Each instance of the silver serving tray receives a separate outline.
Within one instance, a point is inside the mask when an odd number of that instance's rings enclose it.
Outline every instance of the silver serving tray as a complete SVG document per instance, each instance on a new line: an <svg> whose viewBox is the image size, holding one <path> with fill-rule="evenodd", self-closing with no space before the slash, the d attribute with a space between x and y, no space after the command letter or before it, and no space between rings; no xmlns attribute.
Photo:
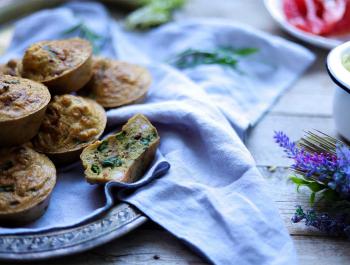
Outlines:
<svg viewBox="0 0 350 265"><path fill-rule="evenodd" d="M125 203L121 203L113 207L107 212L97 219L75 227L58 229L54 231L0 236L0 260L6 260L21 261L30 260L30 261L63 256L72 254L82 252L108 242L124 235L149 220L142 213L135 208Z"/></svg>

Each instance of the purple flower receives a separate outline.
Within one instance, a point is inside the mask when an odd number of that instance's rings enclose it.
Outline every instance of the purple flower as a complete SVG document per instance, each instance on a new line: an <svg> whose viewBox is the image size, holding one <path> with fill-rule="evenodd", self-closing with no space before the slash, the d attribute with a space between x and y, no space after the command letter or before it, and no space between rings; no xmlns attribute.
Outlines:
<svg viewBox="0 0 350 265"><path fill-rule="evenodd" d="M304 178L322 183L329 188L338 192L341 197L346 199L350 198L350 150L348 146L338 143L335 147L335 156L332 152L326 153L328 152L309 152L300 147L294 142L290 141L289 137L282 132L275 132L274 139L279 146L283 148L288 157L294 160L294 162L291 167L296 173L301 174Z"/></svg>
<svg viewBox="0 0 350 265"><path fill-rule="evenodd" d="M274 137L276 143L280 145L279 146L283 148L285 153L286 153L289 158L295 158L299 152L299 150L297 147L295 142L291 142L289 138L286 134L281 131L276 131Z"/></svg>
<svg viewBox="0 0 350 265"><path fill-rule="evenodd" d="M350 226L348 218L348 214L344 213L338 213L333 216L328 213L316 213L312 208L305 213L301 207L302 206L298 206L295 213L291 220L293 223L297 223L303 220L305 221L305 225L314 227L319 230L328 234L336 236L345 236L343 235L349 236Z"/></svg>
<svg viewBox="0 0 350 265"><path fill-rule="evenodd" d="M287 135L282 132L275 132L274 138L277 144L283 148L288 157L295 161L291 167L295 173L303 177L292 177L293 182L299 186L304 185L310 188L311 192L310 201L314 202L316 192L322 192L323 198L330 200L339 202L342 198L347 204L347 211L340 211L336 214L322 213L317 213L312 209L304 212L302 208L298 205L294 215L291 220L294 223L304 221L306 226L311 226L332 235L347 235L350 239L350 209L349 205L350 195L350 147L335 139L322 133L307 132L307 137L303 138L297 143L290 141Z"/></svg>
<svg viewBox="0 0 350 265"><path fill-rule="evenodd" d="M337 161L336 156L326 153L311 153L307 152L303 149L299 148L295 142L291 142L288 136L282 132L275 132L274 138L276 142L279 146L283 148L288 157L294 160L294 164L290 167L298 172L302 172L305 173L305 177L309 178L317 176L317 180L319 180L323 182L327 180L337 168Z"/></svg>
<svg viewBox="0 0 350 265"><path fill-rule="evenodd" d="M336 148L337 162L337 169L334 175L332 180L328 185L335 190L336 190L343 196L341 197L349 198L350 196L350 150L347 146L338 144Z"/></svg>

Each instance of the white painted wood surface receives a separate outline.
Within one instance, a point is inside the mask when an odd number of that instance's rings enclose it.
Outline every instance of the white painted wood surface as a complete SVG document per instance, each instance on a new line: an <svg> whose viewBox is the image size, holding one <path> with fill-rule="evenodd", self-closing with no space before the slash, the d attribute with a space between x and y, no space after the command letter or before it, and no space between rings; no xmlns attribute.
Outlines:
<svg viewBox="0 0 350 265"><path fill-rule="evenodd" d="M315 264L321 265L350 264L350 242L343 239L329 237L313 230L308 229L301 225L291 224L290 219L297 204L307 205L308 199L306 192L296 193L293 185L286 181L288 173L285 167L289 164L289 160L284 159L282 151L273 144L272 136L274 130L283 130L295 139L301 136L304 129L319 129L335 136L332 118L331 119L333 85L324 69L324 60L327 52L313 47L308 47L317 54L318 59L311 69L286 92L271 110L251 132L248 138L247 144L270 188L272 196L293 239L302 265ZM120 239L116 240L96 249L78 255L31 264L54 264L79 265L86 264L113 265L118 264L129 265L163 264L167 265L200 264L207 264L206 262L187 249L181 242L158 226L152 223L148 223L135 231ZM249 24L259 29L297 41L283 33L272 20L263 5L261 0L218 0L214 1L202 0L189 0L187 6L176 15L176 19L180 20L192 17L218 17ZM11 36L9 29L0 37L0 51L4 49ZM278 166L274 173L267 169L271 166ZM115 17L121 17L117 13Z"/></svg>

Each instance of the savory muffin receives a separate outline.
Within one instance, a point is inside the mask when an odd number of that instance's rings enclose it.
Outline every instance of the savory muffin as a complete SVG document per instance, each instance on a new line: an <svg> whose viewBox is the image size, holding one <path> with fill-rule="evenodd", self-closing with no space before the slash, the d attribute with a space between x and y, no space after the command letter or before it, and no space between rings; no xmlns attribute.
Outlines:
<svg viewBox="0 0 350 265"><path fill-rule="evenodd" d="M0 65L0 75L7 75L16 76L20 77L21 75L21 60L17 59L11 59L5 64Z"/></svg>
<svg viewBox="0 0 350 265"><path fill-rule="evenodd" d="M22 76L42 83L48 86L52 94L63 94L78 90L84 86L90 79L92 74L91 62L92 52L91 44L85 40L77 38L70 39L38 42L32 45L27 49L22 60Z"/></svg>
<svg viewBox="0 0 350 265"><path fill-rule="evenodd" d="M80 156L85 170L86 181L90 183L105 183L109 181L128 182L133 182L139 179L145 172L153 160L160 140L156 129L145 116L138 114L133 117L124 125L119 133L112 135L101 141L97 141L85 148Z"/></svg>
<svg viewBox="0 0 350 265"><path fill-rule="evenodd" d="M27 142L37 134L41 123L44 117L45 111L51 97L47 88L42 84L30 80L8 75L0 75L0 146L7 146L18 145Z"/></svg>
<svg viewBox="0 0 350 265"><path fill-rule="evenodd" d="M93 58L93 75L83 92L88 94L88 96L94 99L105 108L113 108L142 101L146 95L151 82L151 76L147 69L140 66L124 62L101 58Z"/></svg>
<svg viewBox="0 0 350 265"><path fill-rule="evenodd" d="M46 156L35 151L27 145L17 147L5 148L0 149L0 225L13 225L25 223L35 220L43 214L48 206L50 195L56 183L56 170L54 165Z"/></svg>
<svg viewBox="0 0 350 265"><path fill-rule="evenodd" d="M59 96L55 96L48 106L44 119L38 134L33 141L34 146L37 151L47 154L58 162L70 162L75 159L78 159L82 149L100 137L104 130L106 125L106 115L104 109L97 103L93 100L72 95L63 95Z"/></svg>

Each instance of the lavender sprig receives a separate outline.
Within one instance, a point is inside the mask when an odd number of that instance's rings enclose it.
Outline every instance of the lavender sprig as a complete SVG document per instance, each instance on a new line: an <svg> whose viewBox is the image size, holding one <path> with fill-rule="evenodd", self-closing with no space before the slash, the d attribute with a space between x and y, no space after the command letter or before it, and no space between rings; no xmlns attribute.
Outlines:
<svg viewBox="0 0 350 265"><path fill-rule="evenodd" d="M298 187L303 186L307 186L312 192L309 201L314 202L316 193L322 193L323 198L333 202L327 209L329 212L318 213L312 209L304 212L301 206L297 206L296 212L292 218L292 223L297 223L304 221L306 226L312 226L319 230L335 236L346 236L350 238L350 148L344 143L321 132L309 132L297 142L292 142L287 135L282 132L275 132L274 138L277 144L284 149L284 151L288 157L295 160L291 168L297 175L290 178Z"/></svg>
<svg viewBox="0 0 350 265"><path fill-rule="evenodd" d="M338 213L334 215L330 215L329 213L316 213L315 210L311 209L305 212L303 210L301 206L297 206L296 212L295 213L291 220L294 223L298 223L304 220L306 226L316 227L315 228L330 235L339 236L345 236L350 237L350 230L349 217L347 213Z"/></svg>
<svg viewBox="0 0 350 265"><path fill-rule="evenodd" d="M334 174L333 178L334 179L327 184L333 189L336 190L346 198L350 198L350 150L347 146L343 145L344 146L337 146L336 152L338 165L338 171Z"/></svg>
<svg viewBox="0 0 350 265"><path fill-rule="evenodd" d="M315 193L322 191L325 195L330 194L334 197L332 193L328 191L330 189L336 192L340 198L350 199L350 148L342 142L322 133L317 134L312 132L307 132L305 137L302 138L298 143L290 141L289 137L282 132L275 132L274 138L277 144L283 148L288 158L295 160L291 168L297 175L301 176L301 178L295 177L291 179L299 186L304 185L308 187L312 190L311 198L313 203Z"/></svg>

